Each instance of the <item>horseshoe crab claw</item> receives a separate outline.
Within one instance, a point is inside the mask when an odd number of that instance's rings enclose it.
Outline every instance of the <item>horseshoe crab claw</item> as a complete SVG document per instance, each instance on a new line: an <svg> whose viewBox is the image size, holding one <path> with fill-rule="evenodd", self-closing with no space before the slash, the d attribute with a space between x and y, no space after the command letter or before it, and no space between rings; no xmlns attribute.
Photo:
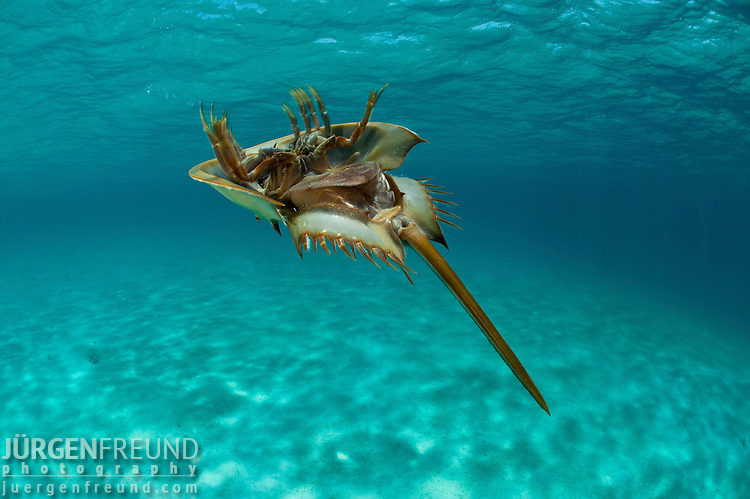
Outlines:
<svg viewBox="0 0 750 499"><path fill-rule="evenodd" d="M306 127L302 133L290 108L283 106L294 134L245 149L238 145L228 125L226 113L216 120L212 111L207 122L202 112L203 126L218 158L199 164L190 170L190 176L213 187L233 202L252 211L256 217L269 220L277 232L282 224L289 228L293 242L300 255L319 245L325 252L340 250L356 260L357 251L374 264L377 260L402 271L411 282L410 270L405 264L405 245L417 252L463 306L517 378L543 410L550 414L546 402L522 364L486 314L432 243L446 244L440 223L456 225L439 215L455 216L435 204L455 204L432 196L445 193L439 186L404 177L392 176L390 172L398 168L415 145L425 141L413 132L401 126L369 121L370 115L384 88L379 92L371 91L361 122L331 125L321 98L315 90L293 89L292 93Z"/></svg>

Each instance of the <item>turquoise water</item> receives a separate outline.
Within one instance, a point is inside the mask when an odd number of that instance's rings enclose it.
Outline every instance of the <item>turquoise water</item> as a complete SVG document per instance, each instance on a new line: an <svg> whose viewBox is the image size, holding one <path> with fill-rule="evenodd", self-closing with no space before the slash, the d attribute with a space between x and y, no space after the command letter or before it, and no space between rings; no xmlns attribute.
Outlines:
<svg viewBox="0 0 750 499"><path fill-rule="evenodd" d="M28 4L0 2L2 86L0 214L0 459L8 438L194 438L200 454L179 464L196 466L196 477L168 477L166 460L144 460L163 466L160 478L132 475L129 460L86 460L86 474L102 463L106 477L79 477L71 459L63 476L23 476L22 461L34 472L51 459L1 459L12 471L3 484L54 485L58 496L315 497L747 497L750 493L750 402L750 168L750 4L746 2L368 2L83 2L41 1ZM228 109L237 141L246 147L290 133L280 106L290 87L311 83L321 92L334 123L360 119L369 90L390 82L372 118L405 126L430 141L415 148L397 173L415 178L432 177L453 194L463 230L445 229L450 251L442 251L524 363L551 408L547 417L515 379L456 301L412 252L405 262L417 272L414 287L393 270L325 253L298 258L287 231L282 236L187 175L188 168L213 156L198 117L199 101ZM86 482L141 487L131 494L58 490ZM145 483L184 486L180 492L143 492ZM198 493L184 493L185 484L197 484Z"/></svg>

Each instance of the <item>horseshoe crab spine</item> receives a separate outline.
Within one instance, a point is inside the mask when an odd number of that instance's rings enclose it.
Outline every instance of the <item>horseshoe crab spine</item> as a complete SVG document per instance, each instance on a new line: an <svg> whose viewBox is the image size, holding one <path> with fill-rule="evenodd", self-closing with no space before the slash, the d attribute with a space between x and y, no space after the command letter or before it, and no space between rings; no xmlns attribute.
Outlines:
<svg viewBox="0 0 750 499"><path fill-rule="evenodd" d="M489 318L470 293L457 275L441 255L414 223L410 223L398 229L398 237L414 249L442 281L469 314L517 378L545 412L550 413L545 400L527 372L510 347L497 330Z"/></svg>

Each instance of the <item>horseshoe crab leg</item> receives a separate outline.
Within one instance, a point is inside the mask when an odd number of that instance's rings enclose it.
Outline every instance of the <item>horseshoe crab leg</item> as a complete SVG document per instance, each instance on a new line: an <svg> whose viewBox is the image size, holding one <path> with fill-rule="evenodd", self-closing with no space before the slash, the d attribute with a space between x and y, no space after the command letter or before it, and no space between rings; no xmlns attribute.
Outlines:
<svg viewBox="0 0 750 499"><path fill-rule="evenodd" d="M217 159L222 169L229 179L237 183L248 182L248 173L244 169L241 164L244 158L244 154L242 149L236 141L228 126L226 112L222 115L221 119L215 119L212 104L208 122L206 121L201 102L200 107L200 114L204 130L212 145Z"/></svg>
<svg viewBox="0 0 750 499"><path fill-rule="evenodd" d="M550 414L546 402L536 386L510 347L497 330L491 321L457 275L437 250L417 227L415 223L410 222L398 229L398 237L412 247L433 270L457 299L479 327L514 374L543 410Z"/></svg>
<svg viewBox="0 0 750 499"><path fill-rule="evenodd" d="M310 91L317 103L320 111L321 116L324 122L325 130L325 137L330 137L332 134L330 121L328 115L321 98L320 97L313 87L309 86L308 87Z"/></svg>
<svg viewBox="0 0 750 499"><path fill-rule="evenodd" d="M309 111L312 122L313 128L314 126L314 131L318 131L320 128L320 123L318 119L316 114L314 104L313 106L310 96L301 88L296 90L304 101Z"/></svg>
<svg viewBox="0 0 750 499"><path fill-rule="evenodd" d="M336 142L336 147L351 147L358 139L368 124L372 110L383 92L388 85L387 83L386 85L382 87L380 91L371 90L369 96L364 116L360 122L359 122L349 138L343 137L337 137Z"/></svg>
<svg viewBox="0 0 750 499"><path fill-rule="evenodd" d="M306 131L305 135L309 135L312 131L311 130L311 122L307 112L304 100L299 89L290 89L290 93L300 109L300 113L304 122Z"/></svg>
<svg viewBox="0 0 750 499"><path fill-rule="evenodd" d="M295 117L292 111L287 105L282 103L282 107L285 113L288 117L290 121L293 130L295 142L300 138L300 131Z"/></svg>

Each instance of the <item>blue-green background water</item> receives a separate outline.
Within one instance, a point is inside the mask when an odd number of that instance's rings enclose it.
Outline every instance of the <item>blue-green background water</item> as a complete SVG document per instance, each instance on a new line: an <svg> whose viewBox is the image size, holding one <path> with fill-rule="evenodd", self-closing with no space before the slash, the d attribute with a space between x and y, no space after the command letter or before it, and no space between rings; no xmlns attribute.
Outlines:
<svg viewBox="0 0 750 499"><path fill-rule="evenodd" d="M334 2L1 2L0 233L0 439L23 433L40 437L193 437L200 445L198 497L747 497L750 493L750 402L750 166L750 2L483 2L436 1ZM549 403L551 418L535 405L452 297L412 253L406 263L418 272L413 287L397 273L337 255L298 258L287 233L282 237L186 174L190 167L213 156L197 115L200 100L228 109L236 138L246 147L290 133L281 108L289 87L311 83L319 90L335 123L360 119L368 91L389 82L372 118L409 127L430 142L415 147L398 173L415 178L431 177L452 192L463 230L447 229L448 259L520 357ZM82 478L14 478L7 483L77 483ZM144 478L109 476L108 483L143 483Z"/></svg>

